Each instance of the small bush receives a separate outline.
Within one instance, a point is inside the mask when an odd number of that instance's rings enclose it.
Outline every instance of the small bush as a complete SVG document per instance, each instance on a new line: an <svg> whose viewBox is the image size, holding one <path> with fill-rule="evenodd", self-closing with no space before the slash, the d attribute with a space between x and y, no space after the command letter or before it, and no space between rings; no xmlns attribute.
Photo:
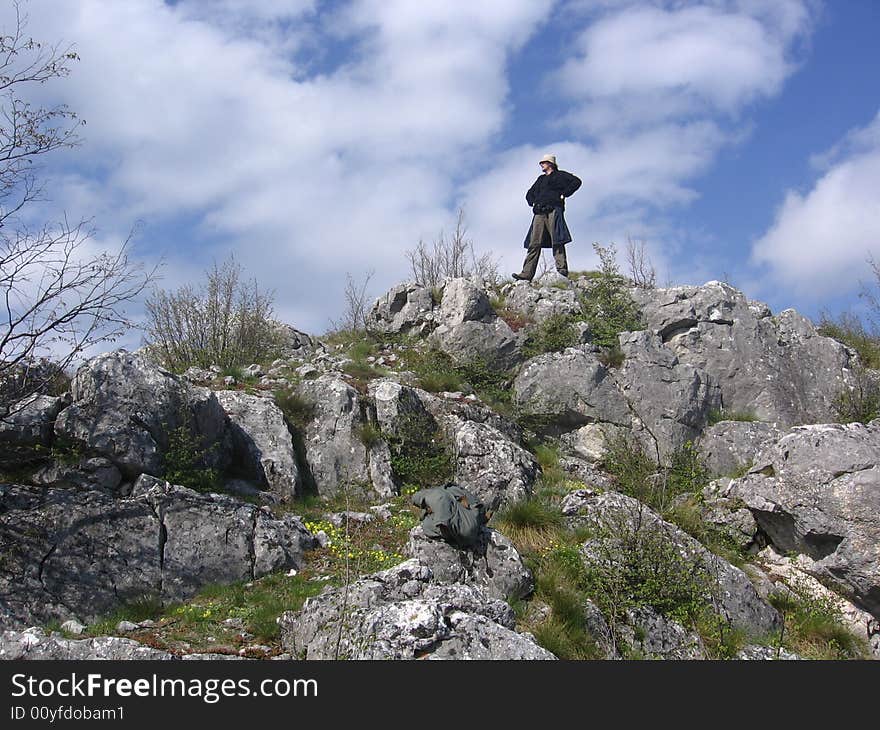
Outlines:
<svg viewBox="0 0 880 730"><path fill-rule="evenodd" d="M783 616L783 633L777 640L778 644L808 659L852 659L865 658L868 653L865 643L843 624L843 616L832 599L813 596L804 584L795 581L789 586L791 593L778 592L770 595L770 602Z"/></svg>
<svg viewBox="0 0 880 730"><path fill-rule="evenodd" d="M290 424L301 429L305 427L314 417L316 405L313 401L306 399L294 390L288 389L274 392L274 401Z"/></svg>
<svg viewBox="0 0 880 730"><path fill-rule="evenodd" d="M205 466L205 459L212 449L204 446L191 432L188 426L184 425L170 431L168 437L168 447L164 455L164 465L163 478L172 484L183 486L202 492L209 492L218 490L219 473L216 469Z"/></svg>
<svg viewBox="0 0 880 730"><path fill-rule="evenodd" d="M880 417L880 377L863 368L859 368L854 371L855 381L851 387L845 387L837 394L832 403L838 422L843 423L861 422L866 424L876 418Z"/></svg>
<svg viewBox="0 0 880 730"><path fill-rule="evenodd" d="M594 341L597 345L610 348L618 344L618 335L623 331L638 331L642 326L639 310L629 291L630 282L624 277L620 275L616 261L616 250L613 244L606 248L594 242L593 247L600 259L601 269L599 276L591 277L593 282L587 294L581 296L581 305L584 319L590 327Z"/></svg>
<svg viewBox="0 0 880 730"><path fill-rule="evenodd" d="M156 290L146 302L147 320L145 329L148 349L163 366L179 373L190 366L208 367L214 363L224 367L270 361L280 354L281 335L277 324L272 317L273 294L261 292L255 280L251 282L242 282L240 265L231 257L221 266L216 265L206 273L206 280L197 288L188 284L173 292Z"/></svg>
<svg viewBox="0 0 880 730"><path fill-rule="evenodd" d="M554 352L559 352L578 343L578 333L574 326L575 319L572 315L554 314L538 324L527 338L522 350L524 357L530 358L543 353Z"/></svg>
<svg viewBox="0 0 880 730"><path fill-rule="evenodd" d="M495 517L498 522L520 528L527 527L542 529L553 527L560 527L563 523L563 517L559 510L555 509L539 500L533 499L529 499L512 503Z"/></svg>
<svg viewBox="0 0 880 730"><path fill-rule="evenodd" d="M367 449L370 449L378 444L382 441L382 437L381 430L375 424L367 422L358 427L357 434L360 440Z"/></svg>
<svg viewBox="0 0 880 730"><path fill-rule="evenodd" d="M817 330L818 334L832 338L851 348L857 352L863 366L872 369L880 369L880 338L874 333L869 332L858 317L850 313L843 313L836 319L823 312Z"/></svg>
<svg viewBox="0 0 880 730"><path fill-rule="evenodd" d="M452 456L447 446L444 434L438 429L433 419L424 414L412 414L400 422L395 434L383 434L391 452L391 466L394 475L403 488L440 486L452 480L454 475Z"/></svg>

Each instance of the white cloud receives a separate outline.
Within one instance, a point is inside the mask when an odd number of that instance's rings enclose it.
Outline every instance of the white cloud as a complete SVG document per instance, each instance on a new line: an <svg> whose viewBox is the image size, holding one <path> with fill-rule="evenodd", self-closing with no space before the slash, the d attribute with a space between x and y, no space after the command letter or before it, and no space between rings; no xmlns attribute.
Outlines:
<svg viewBox="0 0 880 730"><path fill-rule="evenodd" d="M814 302L831 293L854 292L858 287L858 280L868 272L866 261L869 254L880 259L880 117L879 113L867 127L853 131L821 161L825 171L808 192L788 191L771 227L752 247L752 262L769 268L765 288L782 284L792 288Z"/></svg>
<svg viewBox="0 0 880 730"><path fill-rule="evenodd" d="M313 313L301 326L319 327L334 304L327 290L341 292L346 270L378 269L376 284L385 287L406 272L403 251L448 222L455 178L502 128L508 85L504 70L507 57L539 26L551 0L435 3L356 1L317 14L314 2L254 4L230 0L214 5L189 0L171 6L155 0L63 3L34 0L28 4L33 35L74 42L82 58L71 76L46 90L88 119L83 146L65 157L65 170L55 175L53 196L62 203L104 202L94 213L104 228L125 231L137 218L146 221L145 235L183 217L195 221L208 249L194 250L195 241L155 240L154 244L175 267L175 260L209 259L222 251L237 250L251 272L279 293L279 308ZM334 47L333 66L315 75L302 56L322 44Z"/></svg>

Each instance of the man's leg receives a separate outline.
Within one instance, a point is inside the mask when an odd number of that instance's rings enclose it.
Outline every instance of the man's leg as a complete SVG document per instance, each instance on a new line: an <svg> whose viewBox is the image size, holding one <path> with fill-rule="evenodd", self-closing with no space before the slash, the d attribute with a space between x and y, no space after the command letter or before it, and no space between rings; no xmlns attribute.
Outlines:
<svg viewBox="0 0 880 730"><path fill-rule="evenodd" d="M568 277L568 268L566 252L564 243L559 245L554 245L552 249L556 267L558 273L563 276Z"/></svg>
<svg viewBox="0 0 880 730"><path fill-rule="evenodd" d="M530 281L534 278L541 252L541 245L545 228L549 228L548 217L546 214L536 214L533 218L531 234L528 250L522 271L518 277Z"/></svg>
<svg viewBox="0 0 880 730"><path fill-rule="evenodd" d="M555 229L557 210L555 209L549 214L547 224L550 234L552 245L552 250L557 271L560 275L568 277L568 268L565 245L556 243Z"/></svg>

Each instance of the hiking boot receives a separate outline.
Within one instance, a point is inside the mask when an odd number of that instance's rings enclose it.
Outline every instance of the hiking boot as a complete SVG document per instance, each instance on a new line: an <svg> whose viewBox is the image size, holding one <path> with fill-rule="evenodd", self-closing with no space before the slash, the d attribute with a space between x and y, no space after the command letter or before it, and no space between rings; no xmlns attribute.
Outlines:
<svg viewBox="0 0 880 730"><path fill-rule="evenodd" d="M529 278L521 274L517 273L513 273L512 276L515 280L532 281Z"/></svg>

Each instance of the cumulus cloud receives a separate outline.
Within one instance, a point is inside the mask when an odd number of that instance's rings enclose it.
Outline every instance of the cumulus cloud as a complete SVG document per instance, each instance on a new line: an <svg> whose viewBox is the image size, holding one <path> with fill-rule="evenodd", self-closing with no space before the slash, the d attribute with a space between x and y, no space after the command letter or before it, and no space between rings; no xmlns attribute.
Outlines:
<svg viewBox="0 0 880 730"><path fill-rule="evenodd" d="M519 266L528 212L522 196L537 174L536 156L551 150L586 182L568 213L577 245L641 236L671 252L678 235L665 224L662 212L695 199L694 179L707 170L720 147L737 142L746 126L740 119L753 101L773 96L796 67L795 43L807 36L813 15L810 0L704 0L695 3L501 0L416 3L409 0L356 0L324 4L313 0L128 2L29 0L33 36L75 42L82 59L69 78L40 90L42 100L65 102L88 120L83 143L52 171L54 204L75 214L94 215L104 240L124 237L136 220L145 221L139 244L168 259L166 286L187 280L213 260L234 251L261 283L276 290L279 311L297 315L298 326L319 330L340 300L346 274L375 269L378 290L408 274L403 251L453 223L457 205L464 205L476 244L504 252L506 264ZM508 64L511 56L558 17L570 18L576 39L571 59L545 80L558 98L552 114L561 124L532 132L535 143L505 148L503 139L513 122Z"/></svg>
<svg viewBox="0 0 880 730"><path fill-rule="evenodd" d="M431 4L361 0L327 8L308 2L245 3L232 0L209 4L187 0L172 5L156 0L64 3L34 0L28 4L33 35L74 41L82 58L71 77L48 90L88 120L84 145L66 158L66 168L55 176L54 198L63 204L95 200L95 181L106 194L95 215L104 227L124 231L137 218L145 221L144 236L158 230L173 234L172 222L179 221L189 240L152 240L172 264L238 250L254 274L278 291L280 307L312 313L301 326L319 327L328 314L328 289L341 291L345 272L378 268L377 283L385 286L405 273L404 250L449 222L455 181L468 160L481 153L503 124L508 84L504 69L507 58L537 28L551 1L501 0ZM333 57L316 72L303 60L315 46L333 47Z"/></svg>
<svg viewBox="0 0 880 730"><path fill-rule="evenodd" d="M877 210L880 197L880 111L869 125L851 132L828 153L815 159L823 172L808 192L788 191L769 230L752 245L752 262L767 267L769 281L764 287L783 285L790 287L814 302L831 293L852 292L858 288L858 280L869 273L866 261L869 255L880 259L880 217Z"/></svg>

